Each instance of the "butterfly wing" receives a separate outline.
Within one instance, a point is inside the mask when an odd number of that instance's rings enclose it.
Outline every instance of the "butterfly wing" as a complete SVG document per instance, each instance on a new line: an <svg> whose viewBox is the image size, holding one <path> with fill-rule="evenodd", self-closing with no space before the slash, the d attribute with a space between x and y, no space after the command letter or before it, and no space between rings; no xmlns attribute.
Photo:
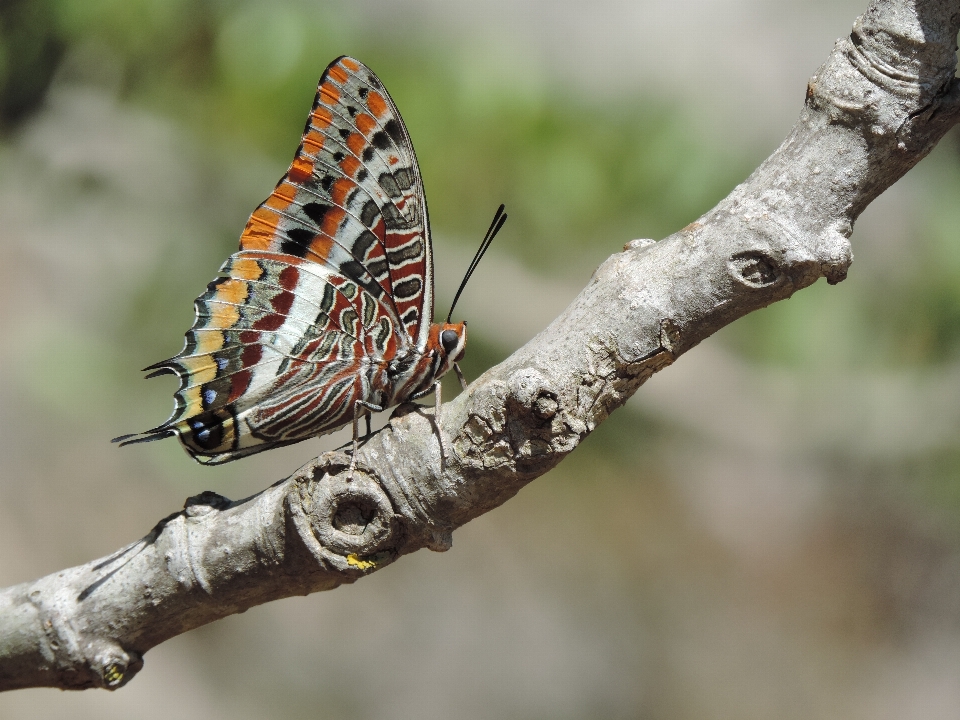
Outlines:
<svg viewBox="0 0 960 720"><path fill-rule="evenodd" d="M329 66L323 76L294 161L269 198L252 215L241 238L241 249L273 250L320 262L329 260L371 292L387 295L413 342L420 350L425 346L433 313L432 249L422 181L412 142L394 103L376 75L359 61L343 56ZM368 274L358 271L361 264Z"/></svg>
<svg viewBox="0 0 960 720"><path fill-rule="evenodd" d="M399 354L424 350L433 314L432 254L425 199L412 142L394 103L377 77L359 61L342 56L325 70L294 161L269 197L253 212L241 236L240 249L221 267L221 274L196 301L196 320L180 355L151 367L155 374L174 373L181 379L172 417L148 432L116 438L124 444L177 435L189 453L202 462L220 463L334 430L351 421L357 399L378 404L386 396L386 365Z"/></svg>

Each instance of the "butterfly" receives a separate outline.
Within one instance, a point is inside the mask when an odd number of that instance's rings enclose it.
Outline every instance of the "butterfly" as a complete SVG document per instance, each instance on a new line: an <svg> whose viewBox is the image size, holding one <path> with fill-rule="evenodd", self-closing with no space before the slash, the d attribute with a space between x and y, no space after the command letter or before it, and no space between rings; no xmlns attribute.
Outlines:
<svg viewBox="0 0 960 720"><path fill-rule="evenodd" d="M361 62L343 55L325 69L294 160L269 197L253 211L241 236L239 251L230 256L195 304L196 318L179 355L146 368L148 377L174 373L180 381L171 418L153 429L113 439L123 445L177 436L187 453L202 464L218 464L325 434L352 423L354 457L358 446L358 420L364 416L370 433L370 413L435 393L439 411L441 377L453 367L465 388L458 364L466 348L466 322L451 323L452 312L466 283L507 217L501 204L455 296L445 322L433 324L434 272L426 199L413 145L397 107L377 76Z"/></svg>

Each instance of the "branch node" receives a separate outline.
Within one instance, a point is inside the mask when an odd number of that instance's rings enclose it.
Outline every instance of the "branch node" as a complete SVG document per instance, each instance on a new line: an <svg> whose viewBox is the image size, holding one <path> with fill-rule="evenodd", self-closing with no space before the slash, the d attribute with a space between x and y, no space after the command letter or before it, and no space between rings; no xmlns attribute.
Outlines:
<svg viewBox="0 0 960 720"><path fill-rule="evenodd" d="M343 453L329 452L304 467L297 475L294 486L298 490L288 493L287 505L296 528L304 544L324 569L360 573L387 564L396 558L400 539L400 517L396 514L388 496L374 477L373 471L358 462L351 480L348 472L351 460Z"/></svg>
<svg viewBox="0 0 960 720"><path fill-rule="evenodd" d="M656 240L643 238L641 239L635 239L628 242L623 246L623 251L643 251L651 247L656 244Z"/></svg>
<svg viewBox="0 0 960 720"><path fill-rule="evenodd" d="M835 226L828 229L821 238L820 254L823 259L821 263L821 272L830 285L834 285L846 279L849 268L853 261L852 247L848 237L852 229L847 221L843 220L839 224L839 228Z"/></svg>
<svg viewBox="0 0 960 720"><path fill-rule="evenodd" d="M131 680L142 668L144 663L141 655L133 651L126 651L114 642L101 639L91 643L88 647L88 654L90 658L90 667L101 681L103 689L115 690L121 687Z"/></svg>
<svg viewBox="0 0 960 720"><path fill-rule="evenodd" d="M197 517L202 517L215 511L222 510L228 507L232 504L231 500L213 491L204 491L197 495L189 497L185 502L184 507L187 516L192 518Z"/></svg>
<svg viewBox="0 0 960 720"><path fill-rule="evenodd" d="M554 393L548 389L548 381L539 371L533 368L523 368L513 373L508 381L511 393L518 402L527 410L531 410L538 399L547 396L557 397Z"/></svg>
<svg viewBox="0 0 960 720"><path fill-rule="evenodd" d="M451 548L453 544L453 537L452 530L440 528L431 527L428 534L425 538L426 542L426 547L430 550L436 552L445 552Z"/></svg>
<svg viewBox="0 0 960 720"><path fill-rule="evenodd" d="M660 346L674 358L679 354L681 338L681 330L678 324L673 320L669 318L665 318L660 321Z"/></svg>
<svg viewBox="0 0 960 720"><path fill-rule="evenodd" d="M760 250L751 250L734 254L728 262L728 267L732 277L741 284L757 289L768 288L779 283L783 276L779 263L768 253Z"/></svg>

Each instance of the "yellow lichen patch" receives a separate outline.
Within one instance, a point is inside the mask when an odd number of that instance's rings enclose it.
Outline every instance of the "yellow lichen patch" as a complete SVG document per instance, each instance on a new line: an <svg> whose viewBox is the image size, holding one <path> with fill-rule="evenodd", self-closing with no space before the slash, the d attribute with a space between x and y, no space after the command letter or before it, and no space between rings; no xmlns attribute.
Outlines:
<svg viewBox="0 0 960 720"><path fill-rule="evenodd" d="M355 554L351 554L346 557L348 565L356 567L361 570L366 570L375 568L377 564L374 560L365 560L360 558Z"/></svg>
<svg viewBox="0 0 960 720"><path fill-rule="evenodd" d="M124 673L120 666L114 663L107 666L104 671L103 677L105 682L109 685L115 685L123 679Z"/></svg>

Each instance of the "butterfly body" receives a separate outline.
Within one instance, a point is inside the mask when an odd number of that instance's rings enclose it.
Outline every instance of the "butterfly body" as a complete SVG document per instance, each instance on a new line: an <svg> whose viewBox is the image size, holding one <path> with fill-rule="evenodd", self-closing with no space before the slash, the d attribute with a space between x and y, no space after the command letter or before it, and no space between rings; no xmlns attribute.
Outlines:
<svg viewBox="0 0 960 720"><path fill-rule="evenodd" d="M352 422L362 415L427 395L464 354L466 323L433 323L433 259L426 202L413 145L396 107L377 76L359 61L342 56L325 70L294 161L269 197L252 213L241 236L240 250L225 261L219 276L195 302L196 318L180 354L148 368L155 374L174 373L180 378L173 415L164 423L148 431L115 439L124 444L177 436L189 454L202 463L216 464L331 432Z"/></svg>

